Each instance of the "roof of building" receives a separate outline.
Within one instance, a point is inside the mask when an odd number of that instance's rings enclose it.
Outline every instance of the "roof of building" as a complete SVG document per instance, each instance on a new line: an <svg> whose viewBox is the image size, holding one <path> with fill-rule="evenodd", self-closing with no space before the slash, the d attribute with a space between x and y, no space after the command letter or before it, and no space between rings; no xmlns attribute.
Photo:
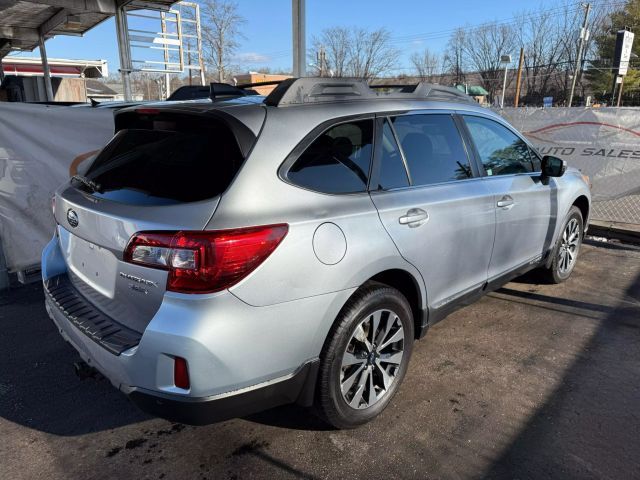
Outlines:
<svg viewBox="0 0 640 480"><path fill-rule="evenodd" d="M116 13L117 0L1 0L0 5L0 59L13 50L20 50L33 51L39 44L39 35L43 35L45 39L57 35L81 35ZM127 4L129 8L162 8L167 9L176 0L135 0Z"/></svg>
<svg viewBox="0 0 640 480"><path fill-rule="evenodd" d="M52 76L76 77L83 76L87 78L99 78L108 76L108 68L106 60L93 60L63 59L49 58L48 60ZM40 57L8 56L0 60L6 75L31 76L38 76L43 75L42 61Z"/></svg>
<svg viewBox="0 0 640 480"><path fill-rule="evenodd" d="M91 79L87 79L85 83L87 93L87 97L94 97L107 96L112 97L118 94L115 90L112 89L103 82L96 80Z"/></svg>

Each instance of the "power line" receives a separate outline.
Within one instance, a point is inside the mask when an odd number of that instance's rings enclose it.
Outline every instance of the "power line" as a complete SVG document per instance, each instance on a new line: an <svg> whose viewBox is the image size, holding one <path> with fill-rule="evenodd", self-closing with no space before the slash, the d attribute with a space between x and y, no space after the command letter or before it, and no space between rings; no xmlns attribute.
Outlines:
<svg viewBox="0 0 640 480"><path fill-rule="evenodd" d="M449 36L461 29L467 32L477 30L491 26L507 26L516 24L523 20L536 20L564 15L576 14L582 10L581 3L578 3L560 6L551 8L537 12L519 14L500 20L486 22L472 26L467 26L448 29L431 32L427 32L391 37L390 43L396 45L409 43L417 41L433 40ZM628 2L619 0L591 0L592 7L600 8L605 7L624 6ZM272 61L290 56L292 52L288 49L262 53ZM403 67L404 71L412 67Z"/></svg>
<svg viewBox="0 0 640 480"><path fill-rule="evenodd" d="M556 7L538 12L534 12L527 14L519 14L505 19L485 22L474 26L467 26L431 32L392 37L391 43L406 43L418 40L426 40L440 38L448 36L461 29L466 32L481 29L490 26L506 26L516 24L525 19L533 20L580 12L582 8L579 3L574 6L567 8L566 6ZM605 6L624 6L628 2L617 0L614 1L592 2L592 6L604 7Z"/></svg>

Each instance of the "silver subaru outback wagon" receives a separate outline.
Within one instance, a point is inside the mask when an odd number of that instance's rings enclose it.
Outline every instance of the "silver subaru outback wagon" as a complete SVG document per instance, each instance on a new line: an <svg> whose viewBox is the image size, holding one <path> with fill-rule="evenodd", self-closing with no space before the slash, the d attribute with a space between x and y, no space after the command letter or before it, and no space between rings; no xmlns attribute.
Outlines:
<svg viewBox="0 0 640 480"><path fill-rule="evenodd" d="M63 337L77 349L81 357L147 413L190 424L205 424L289 403L313 406L326 421L338 428L354 427L375 418L388 405L405 377L414 341L450 312L532 268L540 268L552 282L564 282L573 271L590 212L589 180L556 157L542 157L511 125L454 89L425 84L397 89L375 89L357 80L304 78L283 81L269 96L133 107L115 114L116 135L90 164L54 195L55 235L42 254L42 268L47 310Z"/></svg>

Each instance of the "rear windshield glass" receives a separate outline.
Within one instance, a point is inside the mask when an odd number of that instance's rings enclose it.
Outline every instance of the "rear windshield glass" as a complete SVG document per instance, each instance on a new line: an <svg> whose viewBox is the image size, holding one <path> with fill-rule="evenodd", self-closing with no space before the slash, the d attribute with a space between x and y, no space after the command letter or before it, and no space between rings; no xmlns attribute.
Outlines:
<svg viewBox="0 0 640 480"><path fill-rule="evenodd" d="M155 122L154 129L128 129L119 131L87 170L86 177L99 185L93 195L124 203L139 204L163 204L199 201L217 196L226 190L243 162L243 158L233 134L228 127L220 122L207 126L182 125L179 129L174 122Z"/></svg>

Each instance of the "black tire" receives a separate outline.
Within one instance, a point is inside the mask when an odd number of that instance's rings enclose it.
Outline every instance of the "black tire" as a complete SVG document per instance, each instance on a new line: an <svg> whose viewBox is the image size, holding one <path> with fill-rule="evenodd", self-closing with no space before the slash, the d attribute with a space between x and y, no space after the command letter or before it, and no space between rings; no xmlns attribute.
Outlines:
<svg viewBox="0 0 640 480"><path fill-rule="evenodd" d="M353 428L371 420L381 413L394 396L406 373L414 340L414 320L408 300L397 290L380 283L371 283L362 287L346 304L339 315L327 338L321 354L317 394L317 406L320 416L328 423L339 429ZM341 385L343 380L355 376L366 360L366 365L360 372L358 381L354 380L353 387L345 395L355 392L350 400L358 404L359 409L350 406L342 392ZM353 359L358 358L360 363L347 367L343 370L343 356L348 355L347 348L353 349ZM374 392L380 392L379 399L374 399L369 407L367 400L372 384ZM386 389L379 387L389 378L381 372L382 367L393 379ZM378 319L378 336L373 335L374 313ZM401 358L399 366L384 361L394 355L394 361ZM383 346L395 337L403 337L401 345L399 341ZM362 388L366 394L361 401L355 397ZM368 375L364 387L359 388L364 375ZM360 340L365 332L368 345ZM376 337L373 342L369 342L370 337ZM381 348L377 350L377 340ZM355 352L356 347L362 350ZM360 335L358 339L353 336Z"/></svg>
<svg viewBox="0 0 640 480"><path fill-rule="evenodd" d="M554 248L551 254L552 258L550 265L547 269L543 270L546 279L551 283L559 284L567 280L571 275L575 266L584 235L583 218L580 210L577 206L572 206L567 215L564 221ZM576 220L578 227L578 232L577 241L574 253L575 259L567 268L563 268L564 265L561 258L561 252L563 248L563 234L572 220Z"/></svg>

